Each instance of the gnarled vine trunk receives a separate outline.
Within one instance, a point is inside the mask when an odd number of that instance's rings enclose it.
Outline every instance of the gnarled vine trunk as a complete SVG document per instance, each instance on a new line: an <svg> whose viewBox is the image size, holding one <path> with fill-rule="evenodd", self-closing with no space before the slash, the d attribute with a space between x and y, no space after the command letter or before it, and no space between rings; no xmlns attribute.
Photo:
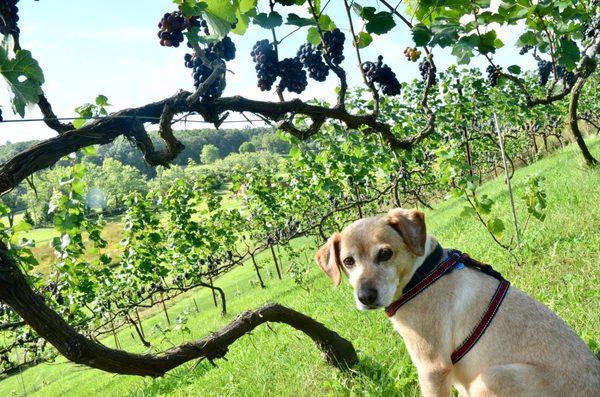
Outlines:
<svg viewBox="0 0 600 397"><path fill-rule="evenodd" d="M53 310L45 304L43 298L32 290L4 246L0 246L0 299L12 307L30 327L51 344L64 356L71 361L112 373L157 377L178 366L194 359L203 358L211 360L224 357L229 346L241 337L265 322L278 322L287 324L303 332L311 338L323 353L327 361L341 369L350 367L358 361L356 351L350 342L315 320L301 313L274 303L266 304L260 308L242 313L232 322L220 330L202 339L172 348L160 354L135 354L107 347L80 334L68 324Z"/></svg>

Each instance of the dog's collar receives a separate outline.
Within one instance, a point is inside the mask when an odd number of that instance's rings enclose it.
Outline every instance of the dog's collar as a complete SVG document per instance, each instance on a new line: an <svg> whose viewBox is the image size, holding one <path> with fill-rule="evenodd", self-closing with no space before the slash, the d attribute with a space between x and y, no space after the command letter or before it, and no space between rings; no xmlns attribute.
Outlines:
<svg viewBox="0 0 600 397"><path fill-rule="evenodd" d="M436 267L432 267L431 262L436 263L435 257L440 249L439 243L433 253L428 256L423 264L418 271L425 265L431 268L428 274L424 269L419 276L426 275L412 287L403 289L403 295L385 309L388 317L392 317L400 307L417 296L433 283L454 269L459 269L465 266L480 271L497 279L499 283L493 296L485 312L480 321L472 332L451 355L451 360L454 365L457 362L467 353L468 353L486 331L491 322L503 301L509 289L510 283L502 277L500 273L496 271L489 265L477 261L469 257L469 255L456 250L448 250L448 257ZM410 285L417 273L415 273L415 274L409 283Z"/></svg>
<svg viewBox="0 0 600 397"><path fill-rule="evenodd" d="M419 283L428 275L433 271L435 267L439 265L442 260L443 253L443 249L439 243L437 243L435 249L429 254L421 265L416 271L405 287L403 289L403 294L405 294L412 288Z"/></svg>

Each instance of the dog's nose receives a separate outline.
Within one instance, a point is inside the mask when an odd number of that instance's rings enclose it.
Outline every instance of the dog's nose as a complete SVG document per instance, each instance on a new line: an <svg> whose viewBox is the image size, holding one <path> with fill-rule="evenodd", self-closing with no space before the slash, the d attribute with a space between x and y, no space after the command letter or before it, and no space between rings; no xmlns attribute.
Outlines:
<svg viewBox="0 0 600 397"><path fill-rule="evenodd" d="M369 287L360 287L359 291L358 292L358 298L360 302L366 305L372 305L377 299L377 294L378 296L377 290Z"/></svg>

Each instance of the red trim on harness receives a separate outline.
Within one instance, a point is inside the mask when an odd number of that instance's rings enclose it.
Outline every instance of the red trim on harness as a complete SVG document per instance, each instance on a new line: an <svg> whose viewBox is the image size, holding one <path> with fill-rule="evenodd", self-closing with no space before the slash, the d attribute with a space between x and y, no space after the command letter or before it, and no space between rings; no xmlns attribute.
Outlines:
<svg viewBox="0 0 600 397"><path fill-rule="evenodd" d="M504 299L508 291L510 284L507 280L502 280L496 290L484 315L469 337L452 353L451 358L453 364L457 363L462 357L468 353L484 334Z"/></svg>
<svg viewBox="0 0 600 397"><path fill-rule="evenodd" d="M500 282L483 316L471 334L465 340L451 355L451 359L453 364L457 363L462 357L468 353L484 334L494 317L502 303L509 289L510 283L506 280L490 266L477 261L471 258L466 254L451 255L444 261L432 272L416 285L404 293L401 298L394 302L386 308L386 315L391 318L400 307L416 297L419 294L436 281L450 272L457 263L462 263L466 266L480 271L493 277L499 280Z"/></svg>
<svg viewBox="0 0 600 397"><path fill-rule="evenodd" d="M420 282L412 288L404 293L401 297L386 308L386 313L388 317L392 317L400 307L411 300L428 287L444 275L450 268L456 264L458 259L454 257L450 257L443 262L431 273Z"/></svg>

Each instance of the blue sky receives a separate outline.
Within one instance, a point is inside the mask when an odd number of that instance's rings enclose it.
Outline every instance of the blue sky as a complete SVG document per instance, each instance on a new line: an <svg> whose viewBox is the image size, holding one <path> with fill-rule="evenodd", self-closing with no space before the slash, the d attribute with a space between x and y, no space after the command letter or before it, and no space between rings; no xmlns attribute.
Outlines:
<svg viewBox="0 0 600 397"><path fill-rule="evenodd" d="M157 25L162 13L176 9L170 0L77 0L43 1L21 0L19 4L22 47L31 51L44 70L46 82L43 87L58 116L75 117L74 108L86 102L91 102L99 94L107 95L113 110L142 105L172 95L179 89L194 89L190 71L182 65L186 47L177 49L161 47L158 43ZM240 94L254 99L278 100L273 92L261 92L256 86L254 66L249 55L252 46L257 40L270 37L270 33L256 26L251 27L244 37L232 35L237 48L237 58L227 65L233 73L228 74L226 95ZM402 82L418 76L417 64L407 62L403 55L403 49L411 43L410 32L402 26L396 28L389 34L376 38L371 46L363 52L363 60L375 59L380 52ZM48 138L56 134L40 122L0 123L0 142ZM512 46L518 36L514 29L501 29L499 33L506 46L496 56L502 65L518 64L531 67L531 60L516 56ZM325 83L311 82L301 98L315 97L333 99L333 91L338 82L331 75ZM346 16L339 0L332 0L326 11L349 38ZM293 56L305 39L306 32L301 30L284 41L281 57ZM356 59L348 41L346 46L344 66L349 72L351 85L358 85L361 79L355 69ZM12 114L7 86L1 81L5 89L0 96L4 119L15 119L19 117ZM439 70L455 61L449 52L436 49L435 54ZM26 117L41 117L36 107L28 110ZM279 38L291 31L293 27L283 26L278 31ZM483 60L476 60L475 66L484 67ZM198 128L203 124L187 124L191 128ZM231 115L230 119L240 120L241 116ZM230 124L241 127L245 124ZM286 93L286 98L293 97Z"/></svg>

